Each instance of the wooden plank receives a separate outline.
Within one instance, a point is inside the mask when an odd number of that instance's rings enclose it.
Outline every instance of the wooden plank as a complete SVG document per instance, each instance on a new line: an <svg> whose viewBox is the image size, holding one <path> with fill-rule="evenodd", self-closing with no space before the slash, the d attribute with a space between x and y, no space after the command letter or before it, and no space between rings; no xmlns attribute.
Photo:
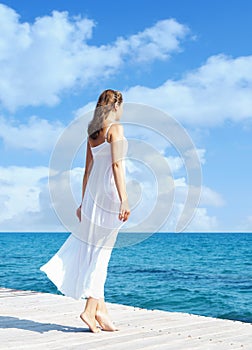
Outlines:
<svg viewBox="0 0 252 350"><path fill-rule="evenodd" d="M252 334L252 324L218 319L196 315L174 312L168 312L157 310L148 310L135 307L108 303L108 309L116 325L121 329L117 332L101 332L97 334L91 333L80 319L79 315L85 304L84 300L77 301L63 296L29 291L22 291L7 289L0 289L0 325L1 349L34 349L38 350L51 349L82 349L86 350L99 349L109 350L118 349L136 350L140 349L153 350L171 349L190 350L210 349L223 350L238 349L251 350Z"/></svg>

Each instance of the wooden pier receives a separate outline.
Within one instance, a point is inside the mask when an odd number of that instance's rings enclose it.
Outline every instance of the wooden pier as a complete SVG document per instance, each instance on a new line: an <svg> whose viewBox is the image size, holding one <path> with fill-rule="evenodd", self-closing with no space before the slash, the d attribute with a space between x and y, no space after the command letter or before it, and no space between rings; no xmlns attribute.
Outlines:
<svg viewBox="0 0 252 350"><path fill-rule="evenodd" d="M85 301L79 301L63 296L51 294L0 288L0 349L11 349L19 350L23 349L42 350L52 349L113 350L135 350L139 349L154 350L181 350L186 349L211 350L252 349L252 324L236 321L224 320L182 313L143 309L115 304L107 304L111 316L119 330L115 332L102 332L95 334L91 333L79 317L80 313L84 306Z"/></svg>

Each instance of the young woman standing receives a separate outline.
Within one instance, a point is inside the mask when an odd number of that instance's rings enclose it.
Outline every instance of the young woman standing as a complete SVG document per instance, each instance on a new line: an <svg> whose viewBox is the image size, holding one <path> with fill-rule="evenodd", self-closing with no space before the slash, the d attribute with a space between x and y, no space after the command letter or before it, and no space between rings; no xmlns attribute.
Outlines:
<svg viewBox="0 0 252 350"><path fill-rule="evenodd" d="M86 323L92 332L99 332L96 321L103 330L112 331L117 330L109 317L104 298L104 286L107 274L107 269L112 250L119 230L128 219L130 212L126 188L124 159L127 152L128 143L123 133L123 126L119 123L123 112L123 101L122 94L118 91L107 89L100 95L91 121L88 127L88 137L85 169L82 187L82 201L80 206L76 211L81 231L81 238L71 234L56 254L44 265L40 268L64 295L78 299L83 298L87 299L84 311L80 315L81 319Z"/></svg>

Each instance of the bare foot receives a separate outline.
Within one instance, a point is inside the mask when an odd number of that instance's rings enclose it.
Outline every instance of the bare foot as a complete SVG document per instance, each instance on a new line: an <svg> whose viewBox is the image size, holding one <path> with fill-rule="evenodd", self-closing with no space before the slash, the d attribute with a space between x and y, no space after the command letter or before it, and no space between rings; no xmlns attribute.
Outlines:
<svg viewBox="0 0 252 350"><path fill-rule="evenodd" d="M100 332L100 330L101 329L97 328L95 320L92 319L89 315L84 312L80 314L80 318L81 318L83 322L87 324L91 332L96 333Z"/></svg>
<svg viewBox="0 0 252 350"><path fill-rule="evenodd" d="M112 322L107 314L99 312L97 312L95 317L97 321L101 327L104 331L118 331L118 329L114 326L113 322Z"/></svg>

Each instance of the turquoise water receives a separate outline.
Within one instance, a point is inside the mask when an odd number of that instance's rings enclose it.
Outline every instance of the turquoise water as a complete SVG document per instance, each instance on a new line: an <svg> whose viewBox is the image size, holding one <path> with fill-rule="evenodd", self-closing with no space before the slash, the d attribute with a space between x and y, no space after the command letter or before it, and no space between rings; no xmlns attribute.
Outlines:
<svg viewBox="0 0 252 350"><path fill-rule="evenodd" d="M178 234L162 233L156 233L146 240L142 242L129 247L114 249L110 261L105 289L106 301L153 309L192 313L215 317L252 322L252 234L240 233L210 233L182 233ZM56 288L39 269L59 248L69 235L65 233L0 233L0 286L18 289L57 293ZM118 239L127 240L127 234L120 233Z"/></svg>

